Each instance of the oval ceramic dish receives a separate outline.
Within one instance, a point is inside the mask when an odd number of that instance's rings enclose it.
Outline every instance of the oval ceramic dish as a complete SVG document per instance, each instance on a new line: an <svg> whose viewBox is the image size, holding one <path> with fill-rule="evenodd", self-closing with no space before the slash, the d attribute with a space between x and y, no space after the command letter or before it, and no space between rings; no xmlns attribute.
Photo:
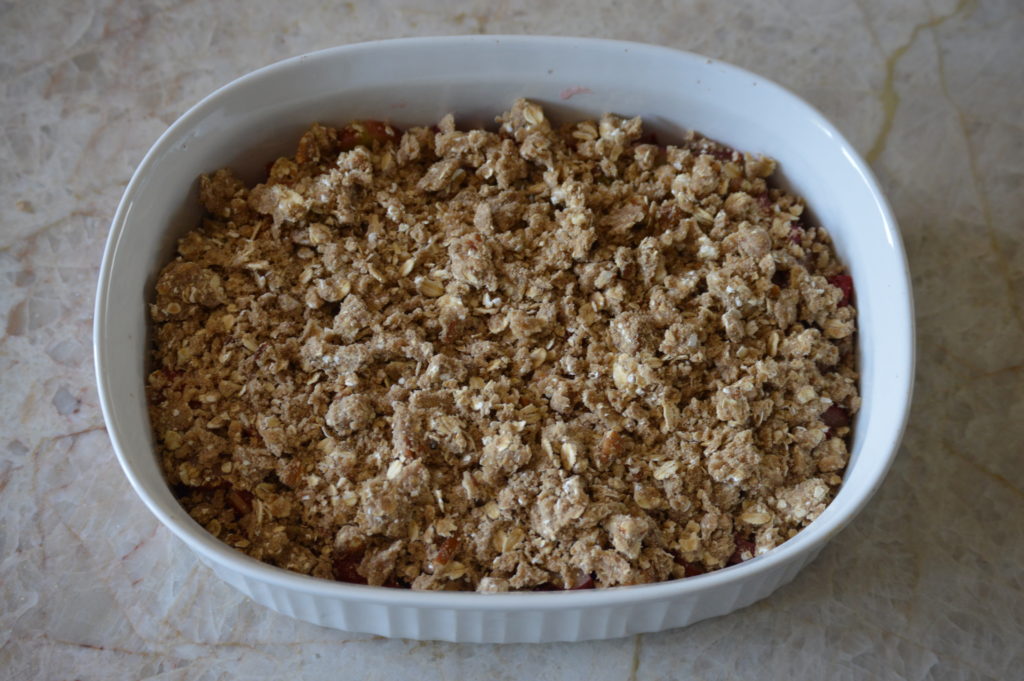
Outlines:
<svg viewBox="0 0 1024 681"><path fill-rule="evenodd" d="M694 54L640 44L572 38L475 36L399 40L350 45L290 59L251 73L214 92L182 116L154 144L132 177L114 218L101 269L95 311L95 357L101 405L117 456L134 489L154 514L224 580L273 610L321 625L391 637L484 642L565 641L607 638L677 627L739 609L765 597L790 580L862 509L884 478L898 447L910 403L914 358L912 299L908 272L897 226L869 168L837 130L808 104L773 83L741 69ZM411 591L333 582L288 572L257 561L217 541L188 516L172 495L161 473L147 414L145 386L148 353L147 308L157 272L171 258L177 239L198 223L196 185L199 174L231 165L248 181L255 180L267 161L291 151L310 122L385 119L399 126L430 123L453 111L460 126L488 125L519 96L537 100L554 119L573 120L609 112L641 117L665 141L692 129L735 148L775 157L783 183L804 199L832 236L856 283L862 406L855 425L852 454L839 495L816 521L782 546L741 564L699 576L657 584L584 591L492 594Z"/></svg>

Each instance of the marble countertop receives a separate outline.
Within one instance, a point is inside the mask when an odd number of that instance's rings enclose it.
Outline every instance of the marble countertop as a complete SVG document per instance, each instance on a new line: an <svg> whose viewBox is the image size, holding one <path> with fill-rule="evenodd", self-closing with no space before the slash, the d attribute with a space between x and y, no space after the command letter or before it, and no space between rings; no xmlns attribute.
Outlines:
<svg viewBox="0 0 1024 681"><path fill-rule="evenodd" d="M43 0L0 5L0 85L3 93L0 165L0 679L183 679L374 678L576 678L581 679L770 678L1019 679L1024 662L1024 199L1024 12L1017 0L887 2L880 0L558 2L543 4L524 0L412 2L135 2ZM756 71L795 91L824 112L870 160L903 229L916 291L919 360L913 413L899 458L872 504L793 583L746 610L680 630L605 642L527 646L480 646L388 640L318 628L258 607L223 584L150 515L133 494L114 457L97 404L90 345L93 292L109 221L135 165L166 126L210 90L254 68L313 49L377 38L478 32L592 35L650 42L697 51Z"/></svg>

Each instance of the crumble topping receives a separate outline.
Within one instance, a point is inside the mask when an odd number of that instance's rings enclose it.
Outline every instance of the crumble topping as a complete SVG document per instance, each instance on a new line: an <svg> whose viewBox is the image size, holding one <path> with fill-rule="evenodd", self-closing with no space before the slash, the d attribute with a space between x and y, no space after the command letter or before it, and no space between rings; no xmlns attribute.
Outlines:
<svg viewBox="0 0 1024 681"><path fill-rule="evenodd" d="M835 495L847 462L851 417L858 409L851 282L822 228L804 222L802 200L769 184L774 161L737 152L691 132L678 146L660 146L644 136L641 120L612 116L555 127L536 103L518 100L494 130L458 130L452 117L402 133L373 120L338 128L315 125L301 137L295 156L274 161L266 181L250 188L228 169L200 177L203 223L180 240L177 257L160 272L153 305L155 369L147 379L151 419L166 476L186 510L214 536L260 560L314 576L379 585L488 591L603 587L680 578L742 561L777 546L816 518Z"/></svg>

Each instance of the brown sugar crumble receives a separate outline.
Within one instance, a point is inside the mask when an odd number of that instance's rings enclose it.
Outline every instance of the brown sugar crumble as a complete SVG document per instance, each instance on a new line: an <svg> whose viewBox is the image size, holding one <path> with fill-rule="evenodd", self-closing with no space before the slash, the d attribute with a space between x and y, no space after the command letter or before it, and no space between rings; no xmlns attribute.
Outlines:
<svg viewBox="0 0 1024 681"><path fill-rule="evenodd" d="M166 475L184 509L218 539L266 563L327 579L420 589L492 591L605 587L681 578L747 560L786 541L818 516L838 491L847 461L851 418L858 408L853 287L823 228L805 223L802 200L770 184L774 161L738 152L691 133L676 147L646 143L640 118L604 117L555 127L537 104L519 99L493 130L457 130L452 117L401 133L380 122L361 122L337 129L316 124L301 137L295 157L274 161L266 181L249 188L228 169L200 177L203 224L180 240L176 258L160 272L153 305L154 369L147 380L150 415Z"/></svg>

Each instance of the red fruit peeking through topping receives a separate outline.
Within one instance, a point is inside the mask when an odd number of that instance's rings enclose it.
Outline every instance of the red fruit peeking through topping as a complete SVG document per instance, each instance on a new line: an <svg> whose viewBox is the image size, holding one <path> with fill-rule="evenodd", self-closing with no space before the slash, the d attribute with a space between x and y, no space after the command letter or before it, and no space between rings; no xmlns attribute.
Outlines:
<svg viewBox="0 0 1024 681"><path fill-rule="evenodd" d="M850 425L850 418L846 409L837 405L832 405L822 413L821 418L822 422L830 428L846 427Z"/></svg>
<svg viewBox="0 0 1024 681"><path fill-rule="evenodd" d="M755 555L755 550L756 546L754 542L737 534L735 537L735 544L736 548L734 552L727 562L729 566L735 565L747 560Z"/></svg>
<svg viewBox="0 0 1024 681"><path fill-rule="evenodd" d="M706 573L704 566L699 563L692 563L685 560L677 554L673 554L674 563L684 567L684 577L690 577Z"/></svg>
<svg viewBox="0 0 1024 681"><path fill-rule="evenodd" d="M790 233L789 238L792 243L797 245L801 245L805 226L800 220L794 220L790 226Z"/></svg>
<svg viewBox="0 0 1024 681"><path fill-rule="evenodd" d="M684 572L684 577L691 577L707 573L706 570L701 564L693 563L683 562Z"/></svg>
<svg viewBox="0 0 1024 681"><path fill-rule="evenodd" d="M849 305L853 299L853 278L849 275L841 274L832 276L828 278L829 283L842 291L843 297L837 306L842 307Z"/></svg>
<svg viewBox="0 0 1024 681"><path fill-rule="evenodd" d="M343 551L335 554L332 564L332 571L335 580L345 582L359 584L367 584L367 580L356 570L363 559L363 555L362 551Z"/></svg>
<svg viewBox="0 0 1024 681"><path fill-rule="evenodd" d="M396 129L384 122L373 120L366 120L355 122L338 130L338 141L341 151L348 151L360 145L369 146L375 141L383 142L397 140L399 135Z"/></svg>
<svg viewBox="0 0 1024 681"><path fill-rule="evenodd" d="M728 162L732 160L735 152L731 149L725 147L715 146L706 150L705 153L709 154L721 162Z"/></svg>
<svg viewBox="0 0 1024 681"><path fill-rule="evenodd" d="M441 545L434 557L434 563L439 566L447 564L453 558L458 546L458 540L453 537L448 537Z"/></svg>

